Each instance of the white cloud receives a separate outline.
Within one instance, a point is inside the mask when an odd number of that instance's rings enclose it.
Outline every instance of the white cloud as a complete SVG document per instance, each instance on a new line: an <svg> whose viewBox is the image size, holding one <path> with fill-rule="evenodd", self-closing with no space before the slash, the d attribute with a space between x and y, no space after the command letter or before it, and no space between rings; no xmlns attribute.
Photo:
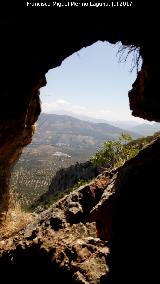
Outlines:
<svg viewBox="0 0 160 284"><path fill-rule="evenodd" d="M65 105L69 105L71 104L67 101L62 99L58 99L57 101L56 99L56 104Z"/></svg>
<svg viewBox="0 0 160 284"><path fill-rule="evenodd" d="M73 104L63 99L59 99L57 100L52 100L47 102L43 102L42 100L42 112L49 113L55 113L59 111L64 111L75 114L85 116L91 117L97 119L102 119L111 121L134 121L138 123L145 123L145 121L144 120L137 117L133 117L131 114L131 111L122 111L121 117L120 114L118 112L114 112L109 109L108 110L106 106L106 109L88 109L87 107L80 105Z"/></svg>
<svg viewBox="0 0 160 284"><path fill-rule="evenodd" d="M42 102L42 111L46 113L53 113L57 111L65 111L73 113L80 115L90 116L91 117L103 119L107 119L109 118L108 115L113 113L112 112L111 110L103 109L104 110L98 109L87 109L85 106L72 104L71 103L67 101L62 99L58 99L58 100L47 102Z"/></svg>

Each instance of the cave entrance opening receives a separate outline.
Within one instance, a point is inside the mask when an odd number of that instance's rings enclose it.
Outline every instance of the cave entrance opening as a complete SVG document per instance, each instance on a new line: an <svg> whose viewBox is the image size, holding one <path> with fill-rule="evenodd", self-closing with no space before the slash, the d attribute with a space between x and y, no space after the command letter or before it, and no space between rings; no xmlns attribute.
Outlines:
<svg viewBox="0 0 160 284"><path fill-rule="evenodd" d="M50 183L57 170L63 167L67 167L78 162L83 162L89 159L96 151L104 141L118 137L122 129L128 132L142 121L141 119L132 117L129 108L128 97L127 95L137 75L136 65L137 53L129 52L129 48L123 49L121 43L113 44L99 41L88 47L82 49L64 60L60 66L51 70L46 74L47 82L46 87L41 88L40 92L42 112L37 123L37 129L31 144L24 149L23 153L12 174L12 184L16 189L22 205L26 208L48 189Z"/></svg>

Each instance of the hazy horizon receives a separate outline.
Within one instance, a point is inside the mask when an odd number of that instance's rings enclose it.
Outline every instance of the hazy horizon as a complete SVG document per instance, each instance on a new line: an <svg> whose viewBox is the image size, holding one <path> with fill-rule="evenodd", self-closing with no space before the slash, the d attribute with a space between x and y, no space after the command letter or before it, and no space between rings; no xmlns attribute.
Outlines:
<svg viewBox="0 0 160 284"><path fill-rule="evenodd" d="M64 116L68 116L84 121L95 123L103 123L110 124L114 126L116 126L120 128L124 128L125 130L125 125L127 127L128 125L128 129L131 129L132 127L144 124L154 125L157 122L152 122L145 120L140 121L124 120L114 120L116 121L94 118L96 117L91 117L74 113L69 112L61 110L51 113L41 112L41 114L56 115Z"/></svg>

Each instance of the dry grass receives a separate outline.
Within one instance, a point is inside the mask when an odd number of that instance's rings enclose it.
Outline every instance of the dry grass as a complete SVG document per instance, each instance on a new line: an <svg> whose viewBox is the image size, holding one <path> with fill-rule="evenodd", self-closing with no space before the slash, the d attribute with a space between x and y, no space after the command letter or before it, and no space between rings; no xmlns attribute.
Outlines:
<svg viewBox="0 0 160 284"><path fill-rule="evenodd" d="M9 208L7 213L6 211L5 217L3 222L0 226L0 240L8 238L19 232L22 229L26 227L26 225L33 221L34 217L35 219L35 214L22 211L21 207L19 203L16 198L14 191L12 191L10 197L10 204Z"/></svg>

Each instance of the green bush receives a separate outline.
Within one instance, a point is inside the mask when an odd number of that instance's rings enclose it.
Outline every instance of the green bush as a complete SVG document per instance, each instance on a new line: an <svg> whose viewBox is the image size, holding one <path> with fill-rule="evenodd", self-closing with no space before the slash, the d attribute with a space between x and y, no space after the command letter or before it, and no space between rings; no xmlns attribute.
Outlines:
<svg viewBox="0 0 160 284"><path fill-rule="evenodd" d="M111 169L119 166L123 165L126 160L128 160L137 155L140 149L137 146L133 141L134 141L130 135L122 133L118 140L110 140L105 142L102 147L95 155L91 157L91 161L94 165Z"/></svg>

